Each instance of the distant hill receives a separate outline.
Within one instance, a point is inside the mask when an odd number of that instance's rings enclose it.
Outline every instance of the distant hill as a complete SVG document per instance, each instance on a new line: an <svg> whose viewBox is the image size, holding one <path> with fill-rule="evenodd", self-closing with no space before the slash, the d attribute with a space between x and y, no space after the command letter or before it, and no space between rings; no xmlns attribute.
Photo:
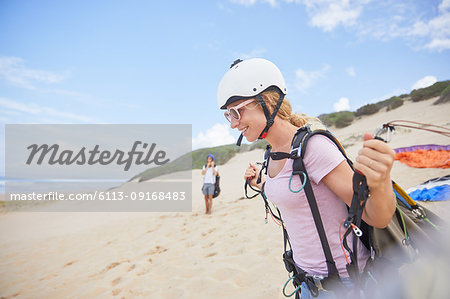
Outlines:
<svg viewBox="0 0 450 299"><path fill-rule="evenodd" d="M385 107L388 110L395 109L403 105L404 101L411 101L415 102L425 100L439 96L439 99L432 104L436 105L450 101L450 80L445 81L440 81L428 87L420 89L414 90L409 94L404 94L399 96L395 96L377 103L368 104L359 108L354 112L349 111L345 111L319 115L318 117L325 125L340 128L345 127L351 124L355 118L376 113ZM145 181L165 174L195 169L201 169L205 162L208 154L213 154L218 165L223 165L238 153L265 148L268 143L263 139L249 145L245 144L238 147L234 144L225 145L199 149L186 154L180 157L175 160L161 166L149 169L133 177L131 180Z"/></svg>
<svg viewBox="0 0 450 299"><path fill-rule="evenodd" d="M340 128L346 127L352 123L355 118L376 113L385 107L387 111L395 109L403 105L404 101L411 101L416 102L425 100L439 96L439 99L432 104L436 105L450 101L450 80L445 81L440 81L428 87L414 90L409 94L405 94L398 96L394 96L388 99L375 103L365 105L359 108L355 112L349 111L344 111L318 115L318 117L325 125Z"/></svg>

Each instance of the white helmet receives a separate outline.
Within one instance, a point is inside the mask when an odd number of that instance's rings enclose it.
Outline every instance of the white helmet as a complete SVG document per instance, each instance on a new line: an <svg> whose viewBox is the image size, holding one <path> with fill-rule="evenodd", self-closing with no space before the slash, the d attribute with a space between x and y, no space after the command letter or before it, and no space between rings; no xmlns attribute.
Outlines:
<svg viewBox="0 0 450 299"><path fill-rule="evenodd" d="M237 60L235 61L219 83L217 95L218 105L220 109L226 109L226 107L233 102L245 98L250 98L257 95L271 87L277 87L282 94L286 95L287 91L286 85L283 77L280 71L275 64L267 60L259 58L254 58L241 61L243 60Z"/></svg>

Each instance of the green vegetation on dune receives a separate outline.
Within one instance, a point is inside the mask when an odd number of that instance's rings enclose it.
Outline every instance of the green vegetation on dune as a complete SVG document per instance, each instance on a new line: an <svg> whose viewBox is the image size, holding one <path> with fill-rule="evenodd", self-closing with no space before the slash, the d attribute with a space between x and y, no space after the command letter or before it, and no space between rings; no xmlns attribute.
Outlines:
<svg viewBox="0 0 450 299"><path fill-rule="evenodd" d="M439 81L428 87L415 90L412 91L410 95L411 96L411 100L414 102L422 101L430 98L440 96L443 91L449 86L450 86L450 80L446 80L448 81Z"/></svg>
<svg viewBox="0 0 450 299"><path fill-rule="evenodd" d="M352 123L355 117L354 113L350 111L343 111L339 112L336 112L328 114L323 114L318 116L319 119L327 126L334 126L338 128L346 127Z"/></svg>
<svg viewBox="0 0 450 299"><path fill-rule="evenodd" d="M449 102L450 100L450 85L448 85L442 92L438 100L433 103L433 105L437 105L443 103Z"/></svg>
<svg viewBox="0 0 450 299"><path fill-rule="evenodd" d="M359 108L355 112L347 111L337 112L319 115L318 117L325 125L340 128L345 127L351 124L355 117L360 117L374 114L384 108L388 111L395 109L403 105L405 101L409 99L414 102L426 100L434 97L441 96L437 101L432 104L436 105L450 101L450 80L445 81L440 81L428 87L414 90L409 94L403 94L399 96L394 96L388 99L375 103L365 105Z"/></svg>

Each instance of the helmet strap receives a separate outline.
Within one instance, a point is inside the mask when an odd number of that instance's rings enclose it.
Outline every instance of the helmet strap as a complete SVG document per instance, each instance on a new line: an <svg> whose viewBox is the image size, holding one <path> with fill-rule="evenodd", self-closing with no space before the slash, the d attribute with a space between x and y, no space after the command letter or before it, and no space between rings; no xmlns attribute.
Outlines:
<svg viewBox="0 0 450 299"><path fill-rule="evenodd" d="M266 119L266 125L265 127L258 138L259 139L264 139L267 135L269 128L273 125L274 121L274 119L284 99L284 94L279 92L280 97L276 105L272 114L271 116L270 113L261 95L258 95L257 98L263 109Z"/></svg>
<svg viewBox="0 0 450 299"><path fill-rule="evenodd" d="M272 114L271 116L270 113L266 105L264 100L261 95L257 95L258 102L259 102L263 109L264 114L266 118L266 125L265 127L259 136L258 139L264 139L267 135L269 128L273 125L274 121L274 119L284 99L284 94L280 92L278 92L280 96L280 97L276 105ZM243 137L243 136L242 132L238 139L236 145L240 147Z"/></svg>
<svg viewBox="0 0 450 299"><path fill-rule="evenodd" d="M241 133L236 144L238 146L240 146L243 138L243 133Z"/></svg>

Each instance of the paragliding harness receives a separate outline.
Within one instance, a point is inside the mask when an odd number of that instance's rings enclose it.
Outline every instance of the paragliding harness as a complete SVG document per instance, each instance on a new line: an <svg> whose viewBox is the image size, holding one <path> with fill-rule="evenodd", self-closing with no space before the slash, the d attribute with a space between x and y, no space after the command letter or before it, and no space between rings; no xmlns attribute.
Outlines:
<svg viewBox="0 0 450 299"><path fill-rule="evenodd" d="M343 236L339 236L343 247L348 253L344 252L347 262L346 268L353 285L363 291L369 285L368 280L372 280L375 284L384 277L381 271L396 271L400 265L413 259L423 247L423 242L416 242L421 238L430 238L430 234L439 229L430 221L441 221L438 217L415 202L393 181L393 188L397 201L397 208L389 226L383 229L375 228L365 223L362 219L362 214L369 195L369 190L365 177L355 170L353 177L353 195L347 218L343 220L342 225L345 230ZM266 215L266 224L268 213L282 227L284 239L284 250L283 259L286 269L291 274L283 288L283 294L287 297L294 295L296 299L300 298L302 282L307 285L313 297L317 297L319 290L334 291L339 298L347 297L348 288L343 285L333 258L310 180L303 159L308 141L313 136L319 134L327 137L334 142L346 159L349 165L353 169L352 163L339 142L329 130L319 122L311 122L297 130L292 142L290 153L278 152L271 152L270 144L267 147L257 183L261 183L261 176L263 171L267 174L269 160L293 159L293 170L289 182L289 190L294 193L305 192L322 247L325 258L328 274L326 278L320 275L312 275L303 270L294 262L291 244L279 210L276 208L278 215L274 214L264 193L264 184L262 191L252 188L249 178L245 184L245 194L248 199L261 195L265 203ZM357 251L358 237L371 254L362 273L360 273L358 264ZM298 190L292 190L291 185L292 178L298 175L303 186ZM291 280L296 290L289 294L286 293L286 286ZM352 248L347 243L347 236L353 232ZM252 196L247 195L247 185L257 193ZM383 140L378 136L383 132L393 130L387 127L378 133L377 139Z"/></svg>

